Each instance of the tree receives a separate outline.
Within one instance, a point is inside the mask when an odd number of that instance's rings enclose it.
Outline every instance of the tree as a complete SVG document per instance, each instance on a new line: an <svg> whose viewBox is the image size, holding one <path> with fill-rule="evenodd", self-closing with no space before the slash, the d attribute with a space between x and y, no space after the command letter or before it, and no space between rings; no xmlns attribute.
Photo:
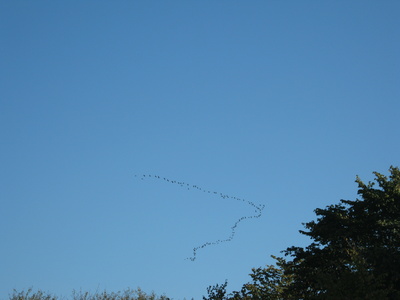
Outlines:
<svg viewBox="0 0 400 300"><path fill-rule="evenodd" d="M362 200L341 200L339 204L331 205L324 209L316 209L317 220L304 224L307 231L299 231L304 235L309 236L314 242L304 249L300 247L291 247L284 251L285 255L293 257L292 265L287 266L286 274L293 274L294 280L290 289L297 297L309 299L400 299L400 172L398 168L390 167L390 178L374 171L379 188L374 188L375 183L371 182L365 184L357 176L358 192Z"/></svg>
<svg viewBox="0 0 400 300"><path fill-rule="evenodd" d="M364 183L357 176L358 192L361 198L354 201L348 200L341 200L339 204L331 205L323 209L315 209L317 220L303 224L306 229L299 232L311 238L313 243L306 247L290 247L283 251L288 260L278 257L276 266L269 266L265 268L254 269L251 275L253 282L244 285L240 292L234 292L223 299L376 299L400 299L400 170L396 167L390 167L390 176L387 177L374 171L378 185L377 189L374 182Z"/></svg>

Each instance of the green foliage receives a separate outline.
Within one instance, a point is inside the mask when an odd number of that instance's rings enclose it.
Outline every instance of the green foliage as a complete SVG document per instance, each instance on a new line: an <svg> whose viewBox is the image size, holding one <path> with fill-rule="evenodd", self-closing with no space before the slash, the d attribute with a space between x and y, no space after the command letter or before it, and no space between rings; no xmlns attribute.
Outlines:
<svg viewBox="0 0 400 300"><path fill-rule="evenodd" d="M72 296L72 300L170 300L170 298L163 296L156 296L153 291L151 294L147 294L139 288L135 290L128 289L124 291L112 292L103 291L103 292L93 294L88 292L77 291L73 291ZM15 289L14 292L10 297L9 300L59 300L59 298L50 294L46 293L42 291L33 292L31 288L26 291L17 292Z"/></svg>
<svg viewBox="0 0 400 300"><path fill-rule="evenodd" d="M269 300L284 299L288 295L287 290L293 280L291 275L285 274L284 269L287 263L283 258L272 256L276 261L276 266L270 265L265 268L253 268L251 274L252 282L244 284L240 292L232 292L230 299L238 300L240 299Z"/></svg>
<svg viewBox="0 0 400 300"><path fill-rule="evenodd" d="M357 176L358 193L363 199L354 201L346 200L341 200L339 204L329 206L324 209L316 209L317 220L304 224L307 231L299 231L310 237L314 242L306 248L292 247L284 251L285 255L293 257L293 265L287 267L286 273L295 276L290 289L297 297L308 299L400 299L400 172L398 168L390 167L390 178L374 171L379 188L374 188L374 182L365 184Z"/></svg>
<svg viewBox="0 0 400 300"><path fill-rule="evenodd" d="M33 292L31 288L26 291L21 291L19 292L15 290L13 292L9 299L12 300L57 300L57 297L45 292L41 291Z"/></svg>
<svg viewBox="0 0 400 300"><path fill-rule="evenodd" d="M227 282L221 285L207 287L208 297L203 296L203 300L267 300L290 299L292 298L286 298L289 294L287 290L292 282L292 275L285 274L284 269L287 263L284 258L279 258L272 256L276 261L276 266L270 265L265 268L253 268L251 275L252 281L243 285L242 289L239 291L235 291L228 295L226 291Z"/></svg>
<svg viewBox="0 0 400 300"><path fill-rule="evenodd" d="M225 283L220 285L216 284L215 286L209 286L207 289L208 296L206 299L203 295L203 300L222 300L226 299L226 291L227 281L225 281Z"/></svg>
<svg viewBox="0 0 400 300"><path fill-rule="evenodd" d="M377 189L374 182L364 183L357 176L358 192L362 199L351 200L341 200L339 204L331 205L323 209L316 209L317 220L303 224L306 229L299 232L311 238L313 243L306 247L291 247L282 252L291 259L276 258L276 266L269 266L252 270L252 282L244 284L240 292L234 292L227 297L226 292L221 300L258 299L327 299L400 299L400 170L396 167L390 167L389 171L391 175L387 177L374 171ZM208 300L214 298L202 298Z"/></svg>

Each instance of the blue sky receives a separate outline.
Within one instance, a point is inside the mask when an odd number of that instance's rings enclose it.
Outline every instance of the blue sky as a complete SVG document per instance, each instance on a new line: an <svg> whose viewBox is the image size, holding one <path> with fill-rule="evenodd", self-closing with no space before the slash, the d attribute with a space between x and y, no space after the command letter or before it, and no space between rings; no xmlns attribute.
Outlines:
<svg viewBox="0 0 400 300"><path fill-rule="evenodd" d="M314 219L313 209L356 197L357 186L354 182L356 174L366 181L373 179L372 170L386 173L390 165L399 166L400 54L400 3L396 1L0 1L0 136L1 140L0 203L0 298L4 299L14 289L37 288L68 297L73 289L114 291L137 287L178 299L202 298L208 285L229 281L228 290L239 290L253 268L272 263L271 254L277 255L287 247L309 243L298 232L302 223ZM222 198L155 178L140 180L141 174L153 174L266 205L261 217L240 222L232 241L198 250L196 261L185 260L197 245L229 237L231 226L241 217L255 214L249 203Z"/></svg>

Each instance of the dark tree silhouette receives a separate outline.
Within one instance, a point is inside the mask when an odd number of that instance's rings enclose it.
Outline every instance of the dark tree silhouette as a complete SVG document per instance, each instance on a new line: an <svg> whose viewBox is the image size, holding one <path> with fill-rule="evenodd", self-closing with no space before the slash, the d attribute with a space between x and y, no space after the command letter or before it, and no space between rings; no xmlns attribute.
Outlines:
<svg viewBox="0 0 400 300"><path fill-rule="evenodd" d="M288 260L278 257L276 266L254 269L251 275L253 281L244 285L242 289L229 295L223 294L220 299L333 299L400 299L400 171L398 167L390 167L390 177L374 172L377 189L374 182L364 183L357 177L359 199L353 200L341 200L339 204L331 205L323 209L316 209L317 220L303 224L306 229L299 232L311 238L313 243L306 247L290 247L283 251ZM225 290L219 289L221 293ZM207 300L213 298L203 298Z"/></svg>

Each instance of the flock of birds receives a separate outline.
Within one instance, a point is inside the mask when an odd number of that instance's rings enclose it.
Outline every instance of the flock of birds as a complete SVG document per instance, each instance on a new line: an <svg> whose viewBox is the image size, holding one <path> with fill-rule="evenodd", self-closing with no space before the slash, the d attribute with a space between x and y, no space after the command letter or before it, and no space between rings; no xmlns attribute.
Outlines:
<svg viewBox="0 0 400 300"><path fill-rule="evenodd" d="M240 198L217 192L204 189L196 185L192 185L188 183L180 181L168 179L168 178L156 175L144 174L142 175L135 175L135 177L142 180L149 179L153 179L162 180L168 183L179 185L183 188L191 189L195 189L203 192L209 194L217 195L224 199L230 199L244 202L248 204L253 207L256 214L249 216L244 216L238 219L231 228L231 233L229 237L225 239L221 239L211 242L207 242L199 246L193 248L193 257L185 258L192 261L196 260L198 250L209 246L231 241L234 237L236 233L236 229L239 223L246 219L258 218L261 217L263 209L266 208L264 204L257 205L253 202Z"/></svg>

